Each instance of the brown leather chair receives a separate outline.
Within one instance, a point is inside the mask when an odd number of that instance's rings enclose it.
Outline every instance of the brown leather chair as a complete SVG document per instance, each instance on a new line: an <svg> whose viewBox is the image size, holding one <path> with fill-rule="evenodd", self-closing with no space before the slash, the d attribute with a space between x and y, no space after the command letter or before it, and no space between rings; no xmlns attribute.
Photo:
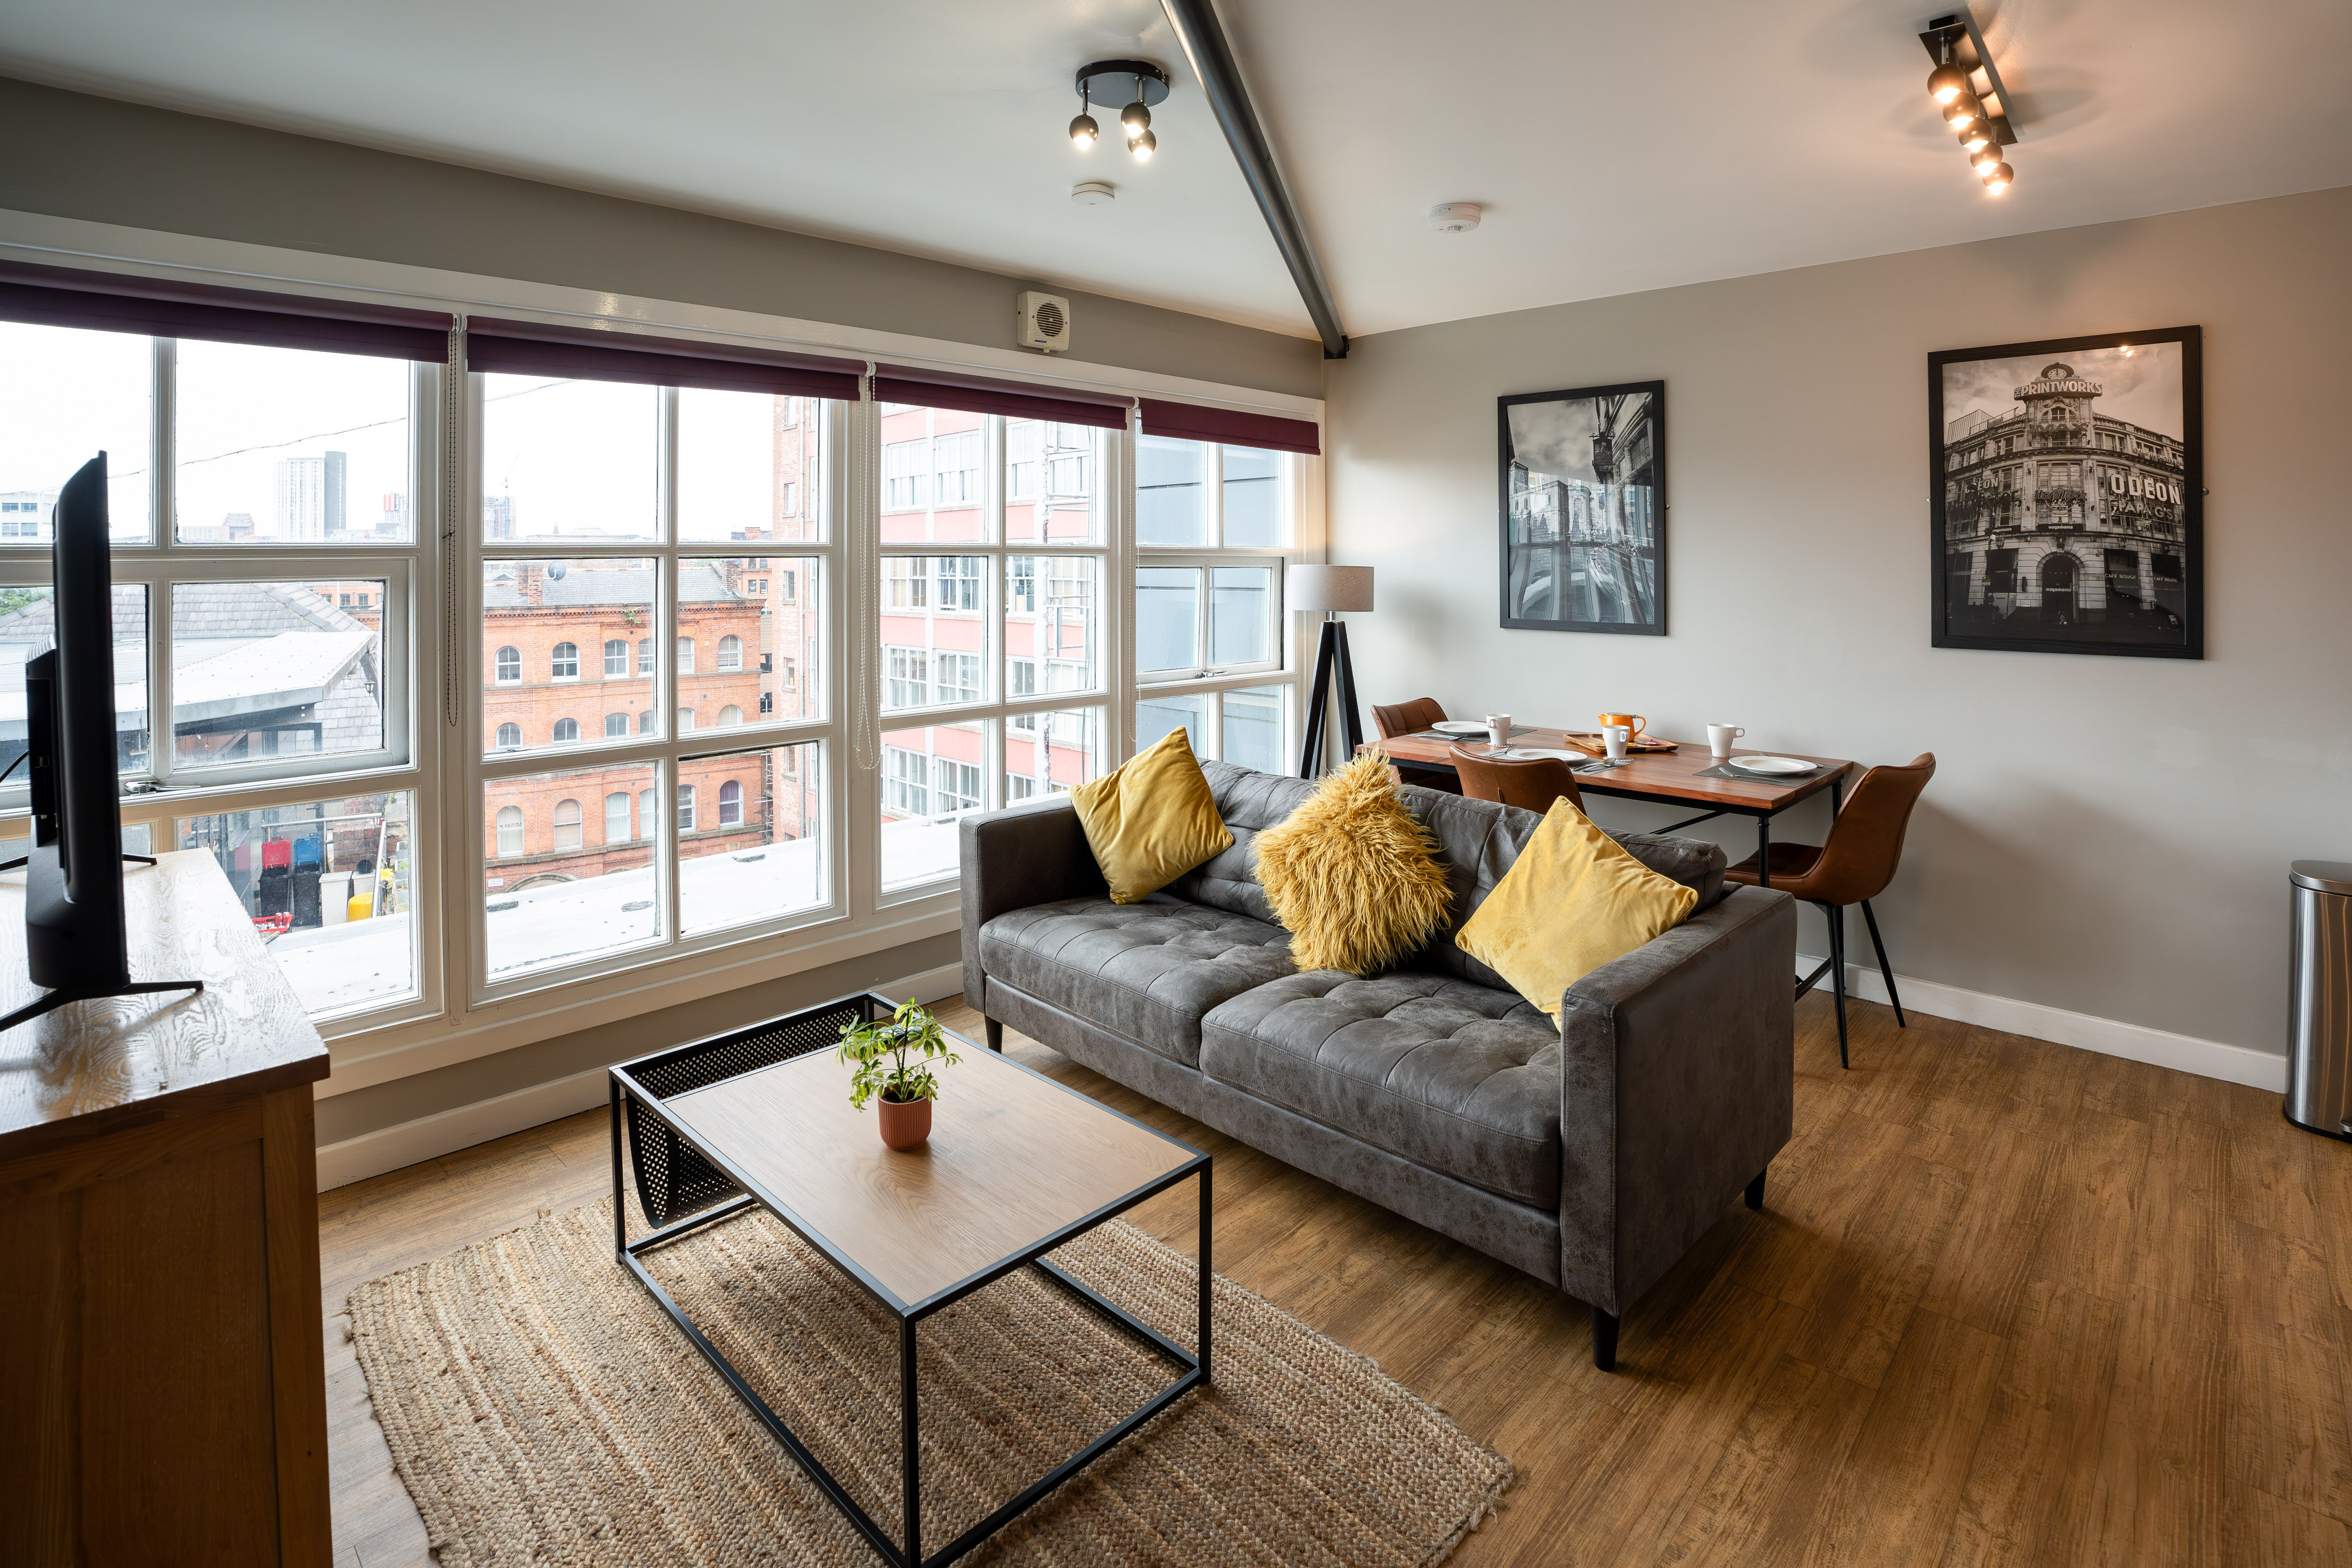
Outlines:
<svg viewBox="0 0 2352 1568"><path fill-rule="evenodd" d="M1845 955L1843 909L1860 903L1899 1026L1907 1026L1884 944L1869 900L1884 890L1897 869L1909 816L1937 767L1933 753L1924 753L1908 765L1870 768L1851 792L1822 846L1774 843L1769 846L1771 888L1820 906L1828 921L1832 953L1828 961L1796 986L1800 998L1828 973L1833 979L1842 1065L1849 1066L1843 980ZM1754 886L1759 881L1756 856L1726 870L1727 879Z"/></svg>
<svg viewBox="0 0 2352 1568"><path fill-rule="evenodd" d="M1380 737L1384 741L1423 731L1448 718L1444 708L1435 699L1421 698L1401 704L1386 706L1373 705L1372 712ZM1454 773L1400 763L1393 764L1400 778L1405 784L1456 794L1464 793L1461 782Z"/></svg>
<svg viewBox="0 0 2352 1568"><path fill-rule="evenodd" d="M1581 797L1573 772L1566 762L1553 757L1508 762L1455 748L1451 752L1465 796L1497 803L1541 813L1549 810L1554 800L1563 796L1581 811Z"/></svg>

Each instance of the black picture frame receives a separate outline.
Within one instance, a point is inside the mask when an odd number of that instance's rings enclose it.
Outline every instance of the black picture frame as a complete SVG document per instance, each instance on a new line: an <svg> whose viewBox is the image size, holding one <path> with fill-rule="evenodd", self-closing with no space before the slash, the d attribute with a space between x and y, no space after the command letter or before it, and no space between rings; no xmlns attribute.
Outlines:
<svg viewBox="0 0 2352 1568"><path fill-rule="evenodd" d="M1667 634L1667 523L1664 381L1654 381L1498 397L1498 570L1501 625L1505 628L1664 637ZM1515 440L1514 410L1521 410L1519 433ZM1562 405L1548 416L1544 405Z"/></svg>
<svg viewBox="0 0 2352 1568"><path fill-rule="evenodd" d="M1934 647L2202 659L2205 656L2200 328L2187 326L1936 352L1927 356L1931 643ZM2147 424L2094 406L2120 384L2114 406L2142 415ZM2008 410L1995 415L1988 407L2004 381L2013 384ZM2046 361L2026 368L2007 362Z"/></svg>

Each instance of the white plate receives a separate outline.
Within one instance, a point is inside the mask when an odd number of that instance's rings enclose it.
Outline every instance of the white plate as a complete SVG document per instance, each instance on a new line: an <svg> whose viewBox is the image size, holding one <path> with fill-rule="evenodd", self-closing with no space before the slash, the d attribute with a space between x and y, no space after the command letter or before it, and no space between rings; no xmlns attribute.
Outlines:
<svg viewBox="0 0 2352 1568"><path fill-rule="evenodd" d="M1591 761L1588 754L1566 750L1520 747L1507 747L1496 753L1504 760L1519 761L1555 759L1574 763Z"/></svg>
<svg viewBox="0 0 2352 1568"><path fill-rule="evenodd" d="M1790 757L1766 755L1738 756L1729 760L1729 765L1742 771L1769 774L1790 774L1815 771L1817 764Z"/></svg>
<svg viewBox="0 0 2352 1568"><path fill-rule="evenodd" d="M1438 732L1452 735L1486 735L1489 728L1482 723L1457 721L1441 721L1431 725L1431 729Z"/></svg>

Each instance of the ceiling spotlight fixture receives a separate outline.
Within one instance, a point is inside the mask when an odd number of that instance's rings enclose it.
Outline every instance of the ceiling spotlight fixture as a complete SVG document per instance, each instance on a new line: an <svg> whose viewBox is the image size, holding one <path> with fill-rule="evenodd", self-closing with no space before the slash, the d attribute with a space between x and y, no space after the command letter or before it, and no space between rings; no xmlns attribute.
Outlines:
<svg viewBox="0 0 2352 1568"><path fill-rule="evenodd" d="M1157 149L1157 139L1152 128L1151 109L1166 100L1171 89L1171 78L1164 67L1144 60L1121 59L1093 62L1078 68L1075 82L1082 96L1082 108L1087 110L1071 123L1071 140L1083 148L1091 145L1100 132L1090 112L1092 98L1098 88L1107 103L1127 100L1118 121L1130 153L1139 161L1148 161Z"/></svg>
<svg viewBox="0 0 2352 1568"><path fill-rule="evenodd" d="M2009 94L1975 19L1967 9L1935 18L1917 36L1936 64L1927 84L1929 95L1990 194L2000 194L2013 182L2014 173L2004 160L2004 149L2019 141Z"/></svg>

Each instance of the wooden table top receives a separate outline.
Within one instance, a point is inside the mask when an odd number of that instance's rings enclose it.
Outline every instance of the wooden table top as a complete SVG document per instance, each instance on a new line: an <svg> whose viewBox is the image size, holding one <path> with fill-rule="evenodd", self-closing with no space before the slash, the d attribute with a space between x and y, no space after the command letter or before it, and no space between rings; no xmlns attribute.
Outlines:
<svg viewBox="0 0 2352 1568"><path fill-rule="evenodd" d="M917 1152L895 1152L881 1143L876 1106L854 1110L848 1099L851 1070L828 1048L665 1100L662 1109L748 1176L761 1199L788 1210L908 1308L962 1282L1197 1159L1198 1152L974 1044L960 1045L961 1064L942 1070L929 1142Z"/></svg>
<svg viewBox="0 0 2352 1568"><path fill-rule="evenodd" d="M0 1158L21 1155L165 1113L323 1079L329 1072L328 1049L213 857L203 849L164 853L155 867L124 866L125 908L131 975L136 981L201 978L205 992L149 994L76 1002L0 1034ZM16 1009L45 994L27 974L24 929L25 872L0 877L0 1013Z"/></svg>
<svg viewBox="0 0 2352 1568"><path fill-rule="evenodd" d="M1846 777L1855 768L1852 761L1788 752L1763 752L1742 748L1734 755L1790 755L1823 765L1830 771L1791 783L1696 776L1716 763L1705 742L1683 742L1675 752L1629 753L1627 765L1601 772L1577 773L1580 793L1664 797L1749 815L1774 815ZM1480 753L1496 750L1486 742L1458 742L1416 735L1365 742L1363 749L1379 751L1395 762L1418 766L1452 769L1454 746ZM1580 751L1569 745L1561 730L1517 725L1511 746Z"/></svg>

